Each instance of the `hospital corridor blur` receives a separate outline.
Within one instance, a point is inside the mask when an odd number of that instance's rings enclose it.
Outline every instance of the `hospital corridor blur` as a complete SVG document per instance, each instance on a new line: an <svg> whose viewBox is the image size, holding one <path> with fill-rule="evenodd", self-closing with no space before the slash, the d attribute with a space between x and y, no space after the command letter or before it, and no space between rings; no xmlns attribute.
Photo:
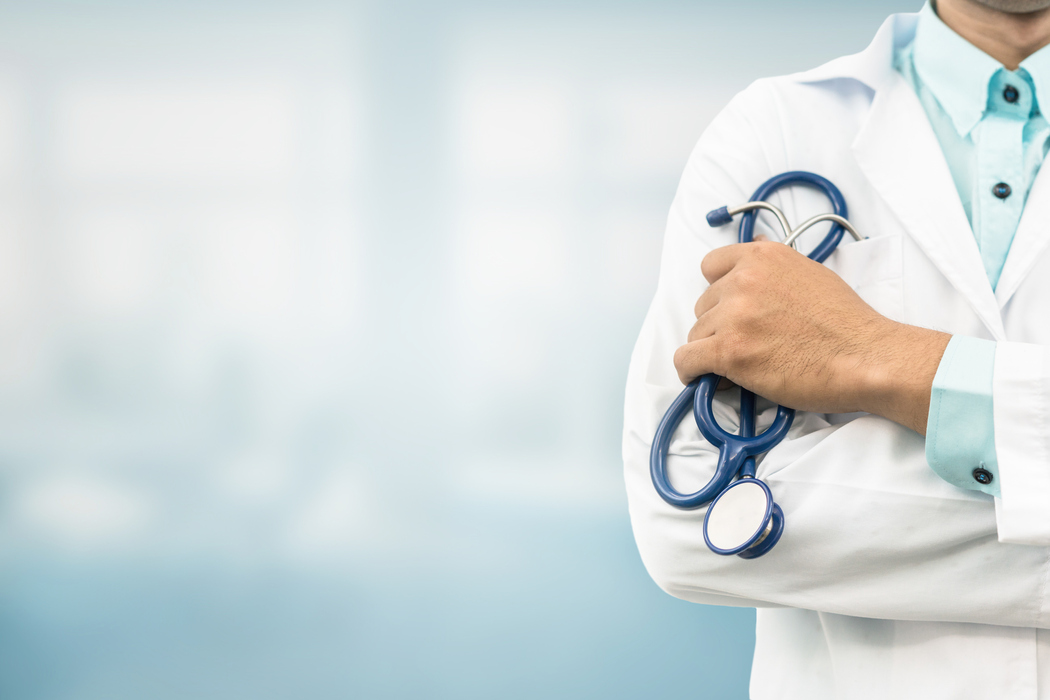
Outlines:
<svg viewBox="0 0 1050 700"><path fill-rule="evenodd" d="M655 288L666 215L691 148L729 98L759 76L801 70L863 47L896 3L669 0L301 2L43 2L0 4L0 699L17 700L348 698L585 698L696 697L699 677L711 698L745 698L754 642L754 610L691 605L661 592L642 567L628 521L620 452L624 378L635 337Z"/></svg>

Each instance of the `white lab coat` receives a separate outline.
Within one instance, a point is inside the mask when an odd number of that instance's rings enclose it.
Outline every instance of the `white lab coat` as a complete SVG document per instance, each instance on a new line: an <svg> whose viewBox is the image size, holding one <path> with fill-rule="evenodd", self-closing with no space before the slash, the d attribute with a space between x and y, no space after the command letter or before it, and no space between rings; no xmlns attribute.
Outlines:
<svg viewBox="0 0 1050 700"><path fill-rule="evenodd" d="M675 596L701 603L759 607L752 698L997 698L1050 700L1050 357L1050 167L1043 167L1033 186L997 289L993 293L943 155L915 93L892 67L892 45L914 33L915 14L888 18L867 50L801 74L758 81L736 97L710 125L691 156L670 213L657 291L632 357L626 395L624 459L631 520L644 564L659 586ZM662 502L650 482L648 462L651 441L661 416L681 389L671 358L694 322L693 305L705 286L699 262L713 248L735 242L736 225L709 229L704 214L717 207L744 202L766 178L787 170L811 170L836 182L848 201L851 222L870 240L844 243L827 262L881 314L907 323L998 341L994 379L995 433L1002 499L952 487L927 467L922 436L873 415L828 416L799 413L788 439L768 453L757 469L786 513L784 537L770 554L753 561L715 555L706 548L702 534L704 510L680 511ZM680 492L693 491L709 479L717 454L687 418L670 449L669 476ZM829 208L821 195L795 187L777 202L793 222ZM725 427L735 429L735 410L731 401L717 408ZM773 409L766 407L760 418L770 423Z"/></svg>

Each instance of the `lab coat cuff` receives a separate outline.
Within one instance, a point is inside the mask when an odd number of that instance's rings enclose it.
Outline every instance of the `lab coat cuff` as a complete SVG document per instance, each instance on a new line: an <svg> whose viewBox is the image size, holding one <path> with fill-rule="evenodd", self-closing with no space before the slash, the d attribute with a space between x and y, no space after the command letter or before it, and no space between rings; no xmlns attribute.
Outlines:
<svg viewBox="0 0 1050 700"><path fill-rule="evenodd" d="M999 496L999 485L993 410L993 377L997 344L993 341L963 336L953 336L942 357L932 387L925 450L927 463L938 476L957 487Z"/></svg>
<svg viewBox="0 0 1050 700"><path fill-rule="evenodd" d="M996 509L999 542L1045 546L1050 544L1050 453L1048 446L1048 403L1050 399L1050 379L1047 375L1049 367L1044 346L1000 341L996 350L994 378L994 418L1001 496Z"/></svg>

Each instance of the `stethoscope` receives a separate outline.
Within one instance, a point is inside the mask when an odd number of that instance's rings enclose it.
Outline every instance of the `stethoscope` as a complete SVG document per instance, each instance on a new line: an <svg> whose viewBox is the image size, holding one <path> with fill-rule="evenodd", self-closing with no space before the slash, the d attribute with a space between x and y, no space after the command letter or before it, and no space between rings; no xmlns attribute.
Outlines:
<svg viewBox="0 0 1050 700"><path fill-rule="evenodd" d="M772 426L756 436L756 396L748 390L740 389L740 435L730 434L720 426L714 416L713 403L720 376L707 374L690 383L673 402L657 428L650 454L651 478L658 493L670 505L684 509L695 509L710 503L704 521L703 533L706 544L714 553L752 559L763 555L774 547L783 533L785 519L782 509L774 502L769 486L756 476L755 458L779 444L788 433L795 415L794 409L779 405ZM707 214L708 224L713 227L727 225L737 214L742 214L738 238L741 243L751 242L758 210L769 211L777 219L784 233L784 243L796 248L799 235L819 222L832 221L831 230L807 257L821 264L833 252L847 230L855 240L863 240L847 220L848 212L846 202L837 187L824 177L805 171L791 171L770 178L757 189L749 202L735 207L722 207ZM698 429L704 438L720 451L714 475L706 486L691 494L682 494L670 484L667 475L668 450L674 432L691 406ZM765 201L778 190L795 185L808 186L822 191L831 202L834 213L814 216L793 229L781 210Z"/></svg>

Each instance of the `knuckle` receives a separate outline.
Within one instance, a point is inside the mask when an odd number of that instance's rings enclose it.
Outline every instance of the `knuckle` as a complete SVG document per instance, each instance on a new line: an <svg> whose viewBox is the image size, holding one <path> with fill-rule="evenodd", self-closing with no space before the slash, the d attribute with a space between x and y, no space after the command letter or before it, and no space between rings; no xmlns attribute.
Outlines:
<svg viewBox="0 0 1050 700"><path fill-rule="evenodd" d="M745 267L735 271L733 278L734 284L741 289L749 290L753 289L761 283L762 275L756 268L750 267Z"/></svg>
<svg viewBox="0 0 1050 700"><path fill-rule="evenodd" d="M694 306L693 312L695 317L699 318L703 304L702 304L704 297L702 296L697 299L697 300Z"/></svg>
<svg viewBox="0 0 1050 700"><path fill-rule="evenodd" d="M748 335L736 327L726 329L722 334L718 347L719 363L728 373L737 370L749 361L751 350L750 343Z"/></svg>
<svg viewBox="0 0 1050 700"><path fill-rule="evenodd" d="M687 341L691 343L696 340L700 337L700 324L699 319L692 327L687 335Z"/></svg>
<svg viewBox="0 0 1050 700"><path fill-rule="evenodd" d="M720 335L721 336L719 346L720 354L728 358L733 358L737 357L741 349L742 344L742 337L740 333L737 329L731 327L724 330Z"/></svg>
<svg viewBox="0 0 1050 700"><path fill-rule="evenodd" d="M732 364L733 356L729 339L724 334L712 344L713 365L713 369L719 376L725 376L731 373L733 368Z"/></svg>
<svg viewBox="0 0 1050 700"><path fill-rule="evenodd" d="M708 280L711 280L713 274L715 269L715 264L712 256L715 251L708 253L701 261L700 270L703 277Z"/></svg>
<svg viewBox="0 0 1050 700"><path fill-rule="evenodd" d="M763 240L753 239L751 243L746 246L748 258L752 260L762 260L767 254L766 250L767 242Z"/></svg>
<svg viewBox="0 0 1050 700"><path fill-rule="evenodd" d="M754 256L764 263L770 263L779 259L790 248L781 243L767 240L756 243L754 247Z"/></svg>
<svg viewBox="0 0 1050 700"><path fill-rule="evenodd" d="M783 246L781 244L768 241L763 241L756 244L755 257L761 264L768 264L772 261L775 260Z"/></svg>

